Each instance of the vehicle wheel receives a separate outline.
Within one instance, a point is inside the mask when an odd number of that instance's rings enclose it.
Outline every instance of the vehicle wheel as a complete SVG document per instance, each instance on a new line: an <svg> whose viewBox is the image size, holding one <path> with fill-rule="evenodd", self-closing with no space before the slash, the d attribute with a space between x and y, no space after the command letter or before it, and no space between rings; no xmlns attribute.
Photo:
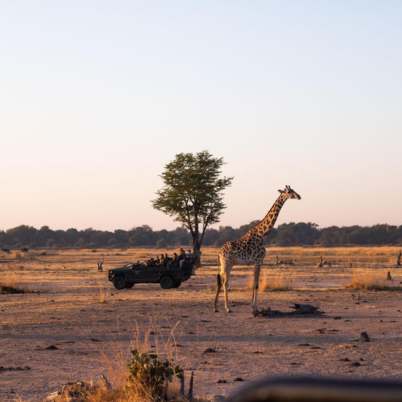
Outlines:
<svg viewBox="0 0 402 402"><path fill-rule="evenodd" d="M122 276L117 276L113 279L113 283L114 287L118 290L121 290L125 288L126 288L126 281L124 277Z"/></svg>
<svg viewBox="0 0 402 402"><path fill-rule="evenodd" d="M174 286L174 288L179 288L181 284L181 281L180 280L176 280Z"/></svg>
<svg viewBox="0 0 402 402"><path fill-rule="evenodd" d="M175 287L175 282L172 277L168 276L163 276L160 281L160 285L162 289L170 289L174 287Z"/></svg>
<svg viewBox="0 0 402 402"><path fill-rule="evenodd" d="M133 287L134 285L134 283L132 282L126 282L125 287L125 288L129 289Z"/></svg>

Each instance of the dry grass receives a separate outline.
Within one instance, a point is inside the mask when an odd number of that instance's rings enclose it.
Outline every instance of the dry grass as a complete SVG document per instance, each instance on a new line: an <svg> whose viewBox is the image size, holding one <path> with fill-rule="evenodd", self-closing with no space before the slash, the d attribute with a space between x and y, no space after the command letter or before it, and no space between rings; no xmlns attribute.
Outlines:
<svg viewBox="0 0 402 402"><path fill-rule="evenodd" d="M17 282L18 278L16 273L14 272L3 272L0 279L0 284L4 286L15 287L17 287Z"/></svg>
<svg viewBox="0 0 402 402"><path fill-rule="evenodd" d="M16 273L14 272L5 272L1 274L0 283L0 293L7 294L7 293L11 294L18 293L25 293L29 291L18 284L18 278Z"/></svg>
<svg viewBox="0 0 402 402"><path fill-rule="evenodd" d="M86 396L85 402L153 402L149 395L147 394L146 389L137 382L134 387L132 386L128 388L124 386L116 389L112 388L111 389L105 385L101 384L93 391Z"/></svg>
<svg viewBox="0 0 402 402"><path fill-rule="evenodd" d="M99 286L98 293L98 299L99 303L103 304L106 303L107 299L107 297L108 293L106 288L104 287L106 286Z"/></svg>
<svg viewBox="0 0 402 402"><path fill-rule="evenodd" d="M365 290L402 290L402 287L396 286L392 280L388 279L388 272L391 271L383 270L366 270L354 270L352 274L351 282L347 287L352 289Z"/></svg>
<svg viewBox="0 0 402 402"><path fill-rule="evenodd" d="M109 389L104 386L99 386L94 392L90 394L86 397L85 402L155 402L155 400L140 383L130 384L130 387L123 387L119 389ZM172 402L185 402L189 400L184 397L177 395L168 395L167 401Z"/></svg>
<svg viewBox="0 0 402 402"><path fill-rule="evenodd" d="M137 324L130 347L134 352L130 354L117 348L113 348L102 354L100 363L103 367L104 374L98 377L96 381L79 381L70 383L63 387L58 392L51 395L51 400L55 402L63 402L70 401L72 396L83 402L153 402L157 401L176 402L190 402L180 391L180 384L173 374L172 378L166 377L163 388L157 388L161 381L163 375L167 375L166 371L162 375L162 364L169 364L173 369L177 361L173 356L177 356L174 335L175 325L168 336L162 336L158 327L150 323L147 331L141 331ZM148 360L147 356L157 356L160 366L154 365L156 360ZM136 358L136 370L132 370L134 366L129 367L129 362ZM158 391L163 391L163 395L158 393ZM201 401L193 399L191 401Z"/></svg>
<svg viewBox="0 0 402 402"><path fill-rule="evenodd" d="M271 275L263 274L260 287L264 291L287 291L293 289L293 283L292 279L287 276L283 274L279 274Z"/></svg>
<svg viewBox="0 0 402 402"><path fill-rule="evenodd" d="M86 397L85 402L155 402L155 395L153 395L152 386L146 378L139 377L133 378L130 374L127 363L129 356L125 353L121 351L114 351L113 356L109 355L103 355L103 364L107 374L98 381ZM142 332L137 325L134 333L131 348L138 351L142 354L155 353L163 360L172 362L176 362L177 355L174 335L175 325L168 337L163 337L160 333L160 329L150 322L148 330ZM181 401L185 402L187 399L179 393L180 388L176 382L169 382L167 389L167 400L171 402Z"/></svg>

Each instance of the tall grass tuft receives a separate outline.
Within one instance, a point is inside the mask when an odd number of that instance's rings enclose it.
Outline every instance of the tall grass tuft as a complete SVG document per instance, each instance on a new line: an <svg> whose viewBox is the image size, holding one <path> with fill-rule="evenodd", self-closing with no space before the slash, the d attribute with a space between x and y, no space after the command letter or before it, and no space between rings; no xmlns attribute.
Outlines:
<svg viewBox="0 0 402 402"><path fill-rule="evenodd" d="M1 293L8 294L13 294L24 293L28 292L28 290L21 287L18 283L17 275L13 272L4 272L1 274L0 281L0 295Z"/></svg>
<svg viewBox="0 0 402 402"><path fill-rule="evenodd" d="M107 289L103 286L99 286L98 291L98 299L99 303L103 304L106 303L107 297Z"/></svg>
<svg viewBox="0 0 402 402"><path fill-rule="evenodd" d="M121 373L123 381L117 386L111 384L104 376L95 384L80 383L73 384L73 388L69 391L80 397L82 402L181 402L190 401L182 394L169 392L169 386L175 377L184 382L184 372L180 366L174 364L171 360L165 359L161 359L156 353L148 352L141 352L137 350L132 350L130 359L128 360L125 371ZM65 393L64 397L68 397L69 393ZM64 399L60 399L58 402L64 401Z"/></svg>
<svg viewBox="0 0 402 402"><path fill-rule="evenodd" d="M263 274L261 282L260 287L263 291L288 291L293 289L293 283L292 279L288 276L284 274L279 274L271 275Z"/></svg>
<svg viewBox="0 0 402 402"><path fill-rule="evenodd" d="M389 279L387 270L375 270L377 271L369 270L354 270L352 274L351 281L347 288L362 290L402 290L401 286L393 286L391 281Z"/></svg>
<svg viewBox="0 0 402 402"><path fill-rule="evenodd" d="M130 355L115 350L112 355L104 354L102 361L106 376L101 376L100 380L94 383L79 382L71 385L71 388L59 396L68 397L70 392L80 396L80 402L192 402L192 386L186 396L184 390L184 370L177 364L174 334L175 326L167 337L161 335L157 328L151 323L147 331L140 331L137 325L133 338ZM55 402L65 402L65 399L56 399ZM191 384L191 379L187 382Z"/></svg>

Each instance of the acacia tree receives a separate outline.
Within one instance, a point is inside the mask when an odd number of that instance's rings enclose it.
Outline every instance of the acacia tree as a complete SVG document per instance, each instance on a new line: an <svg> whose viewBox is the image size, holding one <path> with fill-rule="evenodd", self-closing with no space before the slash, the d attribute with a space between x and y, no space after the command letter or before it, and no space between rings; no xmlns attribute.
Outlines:
<svg viewBox="0 0 402 402"><path fill-rule="evenodd" d="M189 153L178 153L174 160L167 164L164 171L161 175L165 186L157 192L157 198L152 201L153 207L173 217L177 221L182 223L184 227L188 229L192 237L193 251L197 258L199 263L202 245L207 227L211 224L219 222L220 217L226 207L223 201L223 194L226 187L230 186L233 178L222 176L223 158L214 157L207 150L195 154Z"/></svg>

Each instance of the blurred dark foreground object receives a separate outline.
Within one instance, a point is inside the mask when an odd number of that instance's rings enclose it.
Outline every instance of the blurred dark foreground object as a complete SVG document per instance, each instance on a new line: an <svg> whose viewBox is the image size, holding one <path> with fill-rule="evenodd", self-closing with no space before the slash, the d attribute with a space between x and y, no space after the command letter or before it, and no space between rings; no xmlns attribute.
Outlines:
<svg viewBox="0 0 402 402"><path fill-rule="evenodd" d="M398 381L362 379L334 378L326 377L306 377L268 377L246 385L230 395L226 402L319 402L402 402L402 382Z"/></svg>

